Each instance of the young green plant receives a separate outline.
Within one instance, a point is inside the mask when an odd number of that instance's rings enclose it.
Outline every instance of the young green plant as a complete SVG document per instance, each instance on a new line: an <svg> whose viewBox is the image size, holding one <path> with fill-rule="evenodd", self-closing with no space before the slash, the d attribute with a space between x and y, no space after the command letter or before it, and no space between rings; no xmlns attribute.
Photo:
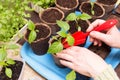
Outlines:
<svg viewBox="0 0 120 80"><path fill-rule="evenodd" d="M95 5L96 0L90 0L91 10L91 14L94 15L95 13L93 9L94 7L94 3Z"/></svg>
<svg viewBox="0 0 120 80"><path fill-rule="evenodd" d="M52 42L48 50L48 53L55 54L63 50L63 44L65 42L67 41L70 46L72 46L74 43L74 39L68 31L70 28L69 24L67 22L63 21L57 20L57 24L61 29L61 30L57 32L57 36L53 36L52 38L53 40L53 44ZM63 40L64 38L65 40L64 41ZM63 42L63 43L62 44L62 40Z"/></svg>
<svg viewBox="0 0 120 80"><path fill-rule="evenodd" d="M28 42L31 43L36 39L37 35L37 33L35 33L39 30L35 30L35 25L30 19L28 22L28 30L30 30L30 32L28 38Z"/></svg>
<svg viewBox="0 0 120 80"><path fill-rule="evenodd" d="M72 13L68 14L68 16L66 18L67 21L75 21L77 26L78 31L82 30L81 29L81 28L78 24L78 20L86 20L91 19L91 16L85 13L79 14L73 13Z"/></svg>
<svg viewBox="0 0 120 80"><path fill-rule="evenodd" d="M9 68L10 65L14 65L15 63L16 62L12 59L10 58L8 58L7 54L8 56L7 50L12 49L12 50L15 49L13 50L18 49L18 46L15 44L11 44L7 45L9 44L5 44L1 46L0 49L0 65L3 69L4 66L5 70L5 73L7 77L12 78L12 72L11 68Z"/></svg>

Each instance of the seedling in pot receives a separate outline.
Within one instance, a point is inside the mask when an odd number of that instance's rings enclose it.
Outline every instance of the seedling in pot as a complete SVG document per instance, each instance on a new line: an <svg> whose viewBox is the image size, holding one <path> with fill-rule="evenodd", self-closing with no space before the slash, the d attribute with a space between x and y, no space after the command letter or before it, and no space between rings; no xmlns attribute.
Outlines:
<svg viewBox="0 0 120 80"><path fill-rule="evenodd" d="M9 68L10 65L14 65L15 63L15 61L13 59L9 58L8 59L7 53L8 55L7 50L11 49L15 49L13 50L18 49L18 46L15 44L5 44L1 46L0 49L0 65L3 69L4 66L5 70L5 73L7 77L12 78L12 72L11 68Z"/></svg>
<svg viewBox="0 0 120 80"><path fill-rule="evenodd" d="M67 21L75 21L77 26L78 31L81 31L81 28L78 24L78 20L86 20L91 19L91 16L85 13L79 14L72 13L68 14L68 16L66 18Z"/></svg>
<svg viewBox="0 0 120 80"><path fill-rule="evenodd" d="M74 38L70 35L72 34L68 33L68 31L70 28L69 24L66 22L58 20L57 23L57 24L61 29L61 30L57 32L57 35L52 37L53 41L50 46L48 50L48 53L55 54L61 51L62 49L63 51L64 46L63 48L63 43L67 41L69 45L73 46L72 45L74 44ZM63 42L63 40L64 40L64 41Z"/></svg>
<svg viewBox="0 0 120 80"><path fill-rule="evenodd" d="M91 8L91 14L94 15L95 13L93 9L94 7L94 2L95 4L96 0L90 0Z"/></svg>

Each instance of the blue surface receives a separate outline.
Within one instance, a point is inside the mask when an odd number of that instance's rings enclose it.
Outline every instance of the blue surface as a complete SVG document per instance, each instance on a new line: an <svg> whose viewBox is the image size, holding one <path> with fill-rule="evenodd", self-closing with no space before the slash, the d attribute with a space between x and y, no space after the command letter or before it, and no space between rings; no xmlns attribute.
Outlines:
<svg viewBox="0 0 120 80"><path fill-rule="evenodd" d="M56 66L52 57L50 54L46 54L41 56L39 56L33 53L32 49L31 48L27 42L22 46L21 53L21 55L26 62L37 72L47 79L50 80L65 80L65 78L66 74L70 72L71 70L68 68L60 68ZM117 67L117 66L120 62L120 49L115 48L111 48L111 52L110 53L105 60L107 63L112 65L114 69L115 68ZM90 46L91 43L89 42L89 38L88 38L85 45L86 48Z"/></svg>

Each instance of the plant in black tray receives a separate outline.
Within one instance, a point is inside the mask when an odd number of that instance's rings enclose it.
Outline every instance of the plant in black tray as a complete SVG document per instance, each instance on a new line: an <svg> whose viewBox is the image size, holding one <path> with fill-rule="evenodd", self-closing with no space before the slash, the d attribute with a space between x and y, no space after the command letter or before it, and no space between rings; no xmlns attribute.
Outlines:
<svg viewBox="0 0 120 80"><path fill-rule="evenodd" d="M51 42L50 40L50 45L48 51L49 54L50 52L53 56L55 63L60 67L64 67L64 66L60 64L59 60L60 60L55 54L59 52L64 49L64 45L63 45L65 41L66 43L66 40L71 47L74 43L74 39L70 33L68 31L70 28L69 24L67 22L61 21L57 21L57 23L61 29L62 30L58 31L56 36L53 36ZM66 80L71 80L69 79L75 80L76 76L75 73L76 72L72 70L66 77Z"/></svg>
<svg viewBox="0 0 120 80"><path fill-rule="evenodd" d="M15 44L10 44L12 43L8 44L9 43L5 44L4 43L1 47L0 45L0 67L1 65L0 70L0 80L21 80L22 74L23 63L24 64L21 60L9 58L8 56L8 52L7 51L12 49L13 50L17 49L19 47Z"/></svg>
<svg viewBox="0 0 120 80"><path fill-rule="evenodd" d="M42 55L46 53L48 49L49 45L48 42L50 38L51 34L51 28L47 25L43 23L37 23L35 24L31 21L29 21L28 24L28 28L24 37L25 39L30 45L34 53L38 55Z"/></svg>
<svg viewBox="0 0 120 80"><path fill-rule="evenodd" d="M96 0L90 0L91 8L91 14L94 15L94 9L93 11L94 6L94 2L96 2Z"/></svg>

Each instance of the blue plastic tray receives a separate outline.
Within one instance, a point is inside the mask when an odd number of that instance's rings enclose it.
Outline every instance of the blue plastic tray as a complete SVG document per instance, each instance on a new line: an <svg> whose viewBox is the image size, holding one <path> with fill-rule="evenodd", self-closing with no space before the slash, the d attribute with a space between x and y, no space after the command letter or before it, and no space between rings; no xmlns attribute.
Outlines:
<svg viewBox="0 0 120 80"><path fill-rule="evenodd" d="M21 55L24 60L37 72L44 77L49 80L65 80L65 78L66 74L70 72L71 70L68 68L60 68L56 66L52 57L50 54L46 54L41 56L39 56L33 53L32 49L31 48L27 42L22 46L21 51ZM113 66L113 68L114 68L118 67L117 66L120 62L120 49L115 48L111 48L111 52L110 53L105 60L107 60L105 61ZM92 44L89 42L89 38L88 38L86 43L84 47L86 47L86 48L90 46Z"/></svg>

